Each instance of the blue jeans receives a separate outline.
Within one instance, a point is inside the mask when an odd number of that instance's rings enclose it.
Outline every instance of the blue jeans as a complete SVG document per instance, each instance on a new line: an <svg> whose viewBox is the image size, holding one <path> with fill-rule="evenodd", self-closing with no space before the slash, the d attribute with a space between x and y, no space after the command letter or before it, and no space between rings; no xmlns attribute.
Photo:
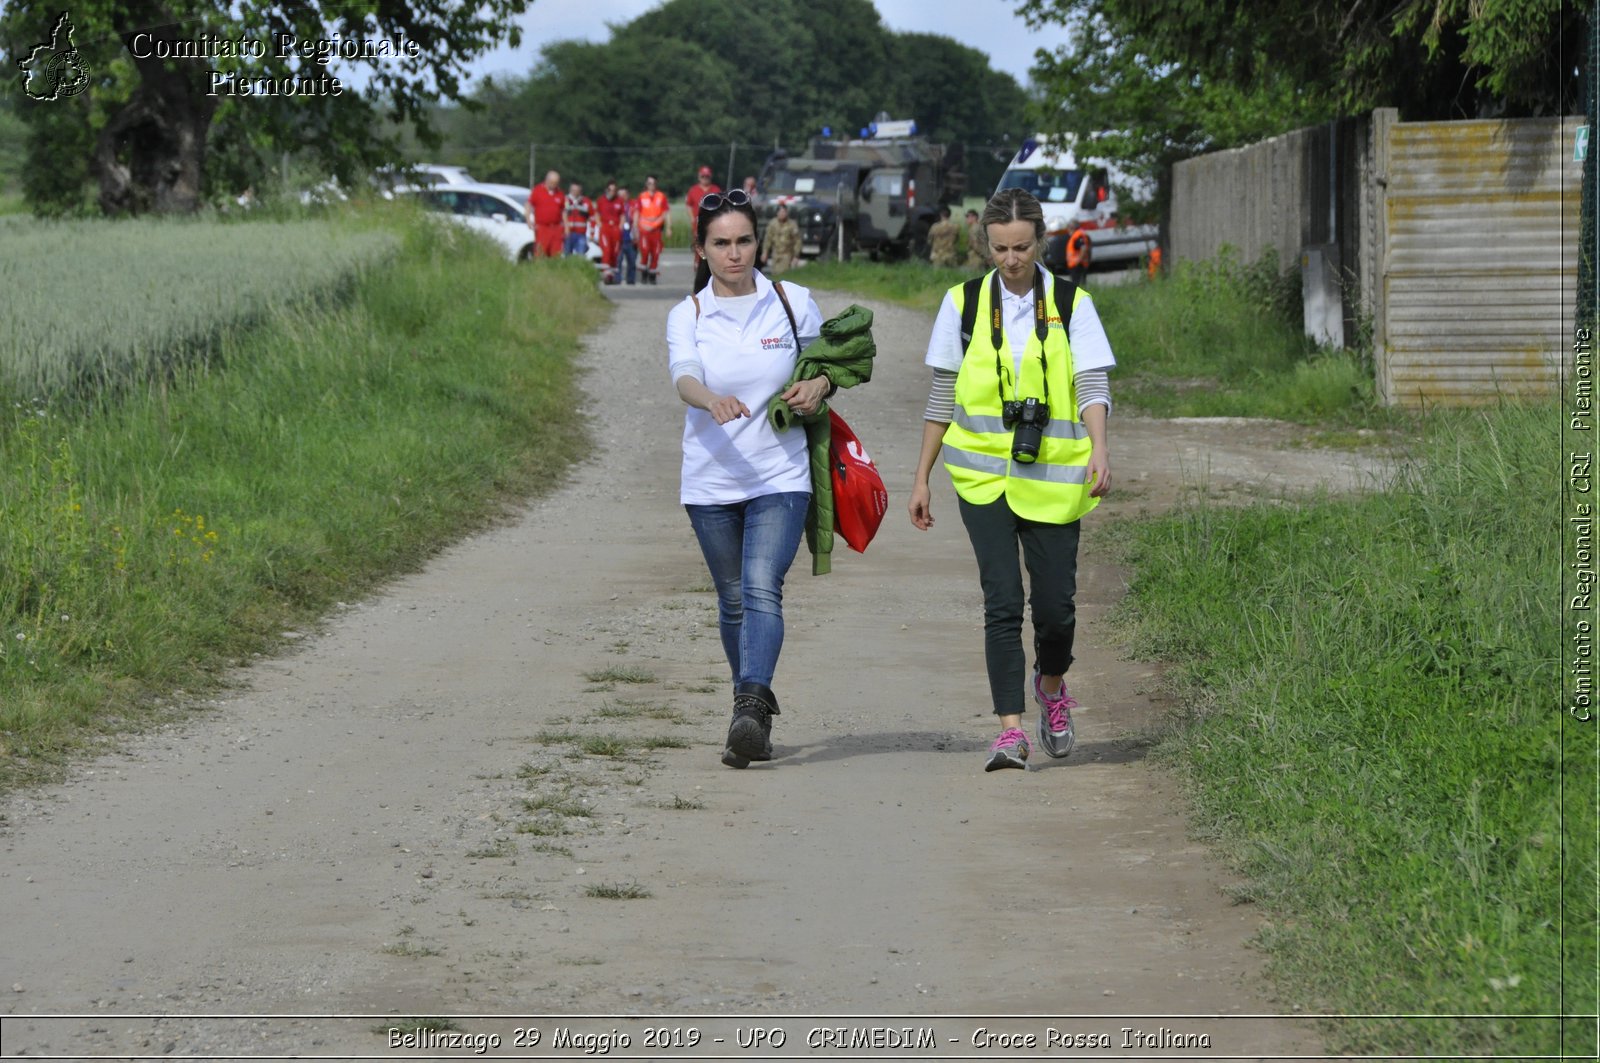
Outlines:
<svg viewBox="0 0 1600 1063"><path fill-rule="evenodd" d="M588 245L586 234L579 232L568 232L565 238L564 245L564 255L587 255Z"/></svg>
<svg viewBox="0 0 1600 1063"><path fill-rule="evenodd" d="M797 553L811 496L805 491L769 494L732 504L685 506L718 593L720 635L735 683L755 682L770 687L783 641L782 586L787 572Z"/></svg>
<svg viewBox="0 0 1600 1063"><path fill-rule="evenodd" d="M637 247L631 239L625 236L620 246L620 270L626 283L631 285L636 283L637 267Z"/></svg>

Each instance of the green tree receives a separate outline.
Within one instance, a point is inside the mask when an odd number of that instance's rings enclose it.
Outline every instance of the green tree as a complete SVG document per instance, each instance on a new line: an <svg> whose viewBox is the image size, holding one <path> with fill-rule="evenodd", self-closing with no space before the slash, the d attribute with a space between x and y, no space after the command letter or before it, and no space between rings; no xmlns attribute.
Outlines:
<svg viewBox="0 0 1600 1063"><path fill-rule="evenodd" d="M636 189L647 170L672 189L682 188L700 163L712 163L721 180L725 156L680 146L736 144L735 177L756 171L772 146L800 147L825 127L851 136L882 111L917 120L921 129L940 142L990 144L1003 133L1020 133L1027 99L1011 77L990 69L982 54L948 39L886 30L870 0L771 0L757 8L730 0L671 0L620 26L605 43L559 42L546 47L528 77L484 85L473 95L477 114L451 108L439 121L449 134L446 148L481 175L527 178L527 143L539 144L536 164L591 183L614 175ZM647 153L632 150L640 145L660 145Z"/></svg>
<svg viewBox="0 0 1600 1063"><path fill-rule="evenodd" d="M1076 22L1071 43L1053 53L1038 52L1032 74L1045 102L1036 116L1043 131L1095 142L1095 154L1117 162L1131 174L1158 182L1172 163L1199 153L1246 144L1285 130L1325 120L1334 112L1327 98L1303 91L1288 74L1265 63L1254 66L1247 81L1199 75L1181 64L1152 59L1137 36L1117 29L1103 14L1089 13Z"/></svg>
<svg viewBox="0 0 1600 1063"><path fill-rule="evenodd" d="M1029 99L1012 76L992 69L985 53L940 35L918 33L895 34L891 45L895 58L887 95L887 111L896 116L915 116L920 131L936 142L970 145L964 164L970 190L983 193L993 188L1006 164L992 150L1003 145L1007 154L1030 132Z"/></svg>
<svg viewBox="0 0 1600 1063"><path fill-rule="evenodd" d="M1224 83L1244 92L1285 77L1301 94L1326 103L1338 114L1353 115L1381 106L1393 106L1409 120L1574 113L1581 99L1576 56L1581 53L1582 11L1573 0L1403 0L1389 5L1354 0L1264 0L1246 5L1224 0L1023 0L1018 11L1035 24L1056 23L1071 26L1096 18L1157 68L1171 64L1206 83Z"/></svg>
<svg viewBox="0 0 1600 1063"><path fill-rule="evenodd" d="M98 204L107 214L192 211L204 201L208 165L218 157L244 171L279 149L311 155L326 170L345 179L397 155L396 127L412 126L425 141L430 140L429 103L461 97L467 62L503 40L518 44L519 32L513 20L530 0L486 0L464 5L442 0L366 0L356 3L282 2L221 7L198 0L82 0L71 7L74 41L88 76L88 106L29 96L27 81L10 82L22 116L35 130L25 183L30 192L51 172L50 145L93 140L89 168L98 186ZM340 61L364 66L368 84L360 92L347 84L341 94L218 96L213 75L326 85L329 57L314 50L321 41L393 42L401 54ZM0 15L0 44L13 64L23 62L48 35L61 10L37 0L20 0ZM263 54L241 56L205 46L193 57L196 42L255 41ZM286 37L311 46L312 52L279 46ZM407 54L401 42L414 42L416 54Z"/></svg>

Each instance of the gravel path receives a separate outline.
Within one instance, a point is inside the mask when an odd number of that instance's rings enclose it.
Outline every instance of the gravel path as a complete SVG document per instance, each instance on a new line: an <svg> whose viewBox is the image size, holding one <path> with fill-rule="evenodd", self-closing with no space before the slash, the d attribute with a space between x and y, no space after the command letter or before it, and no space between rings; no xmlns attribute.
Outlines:
<svg viewBox="0 0 1600 1063"><path fill-rule="evenodd" d="M1188 834L1175 787L1144 760L1154 666L1124 659L1100 623L1123 590L1122 574L1086 549L1080 582L1079 751L1029 772L982 772L990 732L975 568L946 481L935 486L936 529L917 534L903 514L927 380L920 361L932 315L875 305L880 354L874 382L837 400L878 461L892 492L890 519L865 557L840 548L832 575L813 579L804 550L790 577L773 762L739 772L718 763L728 699L708 579L676 494L681 408L664 377L663 317L688 283L685 263L669 261L661 288L612 289L616 314L586 345L587 390L606 417L596 454L555 494L308 633L293 653L256 665L187 725L136 738L60 786L7 800L1 846L0 1045L5 1055L450 1056L397 1045L379 1027L450 1014L465 1034L499 1034L506 1055L523 1017L544 1016L539 1052L551 1050L552 1016L700 1015L729 1039L691 1055L734 1053L734 1027L778 1026L801 1053L810 1015L937 1017L946 1055L971 1052L977 1027L1045 1038L1047 1027L1114 1038L1109 1055L1187 1058L1182 1047L1129 1051L1123 1028L1210 1040L1202 1055L1316 1055L1315 1031L1297 1020L1238 1018L1291 1010L1265 996L1248 940L1262 916L1229 900L1230 878ZM1274 424L1146 422L1118 415L1111 424L1119 493L1103 516L1162 507L1197 482L1212 490L1358 482L1372 470L1339 454L1281 448L1292 432ZM638 1023L598 1018L569 1028L630 1031L633 1058L646 1048ZM820 292L825 315L849 300Z"/></svg>

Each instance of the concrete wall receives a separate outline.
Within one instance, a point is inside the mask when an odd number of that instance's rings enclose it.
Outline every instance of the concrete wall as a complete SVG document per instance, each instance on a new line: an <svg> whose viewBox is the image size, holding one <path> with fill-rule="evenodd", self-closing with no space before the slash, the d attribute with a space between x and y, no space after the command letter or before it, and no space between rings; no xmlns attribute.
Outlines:
<svg viewBox="0 0 1600 1063"><path fill-rule="evenodd" d="M1247 263L1273 248L1283 266L1304 265L1307 332L1326 342L1350 343L1371 327L1379 392L1386 402L1416 404L1486 401L1498 395L1553 392L1575 301L1580 165L1572 161L1572 143L1581 118L1401 124L1391 109L1366 116L1296 131L1251 146L1186 160L1175 167L1167 252L1172 263L1212 259L1228 245Z"/></svg>

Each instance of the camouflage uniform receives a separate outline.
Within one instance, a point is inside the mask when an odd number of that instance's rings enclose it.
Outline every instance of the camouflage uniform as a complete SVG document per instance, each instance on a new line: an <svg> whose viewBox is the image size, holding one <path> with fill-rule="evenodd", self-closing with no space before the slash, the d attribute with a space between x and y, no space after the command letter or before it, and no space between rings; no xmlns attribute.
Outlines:
<svg viewBox="0 0 1600 1063"><path fill-rule="evenodd" d="M986 239L981 226L978 222L974 221L967 224L968 241L967 256L965 264L967 268L984 268L987 264L987 248Z"/></svg>
<svg viewBox="0 0 1600 1063"><path fill-rule="evenodd" d="M928 235L931 264L937 267L955 267L958 261L956 248L959 230L955 223L948 218L942 218L930 228Z"/></svg>
<svg viewBox="0 0 1600 1063"><path fill-rule="evenodd" d="M773 220L767 227L762 239L762 252L767 264L765 273L775 276L792 268L801 248L801 234L797 223L792 218L784 221Z"/></svg>

